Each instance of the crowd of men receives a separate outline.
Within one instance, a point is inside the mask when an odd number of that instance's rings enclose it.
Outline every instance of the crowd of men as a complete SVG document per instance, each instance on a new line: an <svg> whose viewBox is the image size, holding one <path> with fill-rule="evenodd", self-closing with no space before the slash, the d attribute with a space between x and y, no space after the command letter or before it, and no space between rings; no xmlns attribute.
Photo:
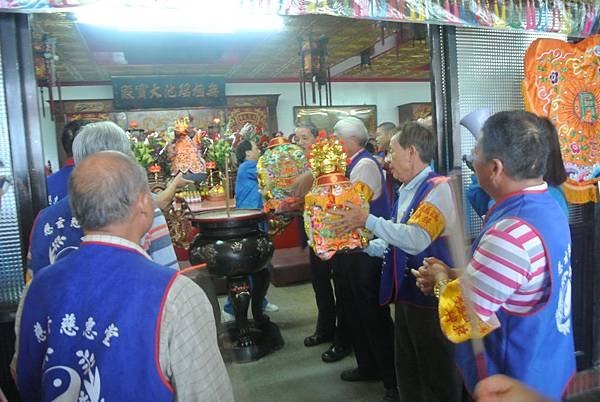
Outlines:
<svg viewBox="0 0 600 402"><path fill-rule="evenodd" d="M408 123L392 134L387 160L390 166L386 176L379 160L365 149L370 137L362 121L351 116L336 123L333 133L344 141L350 162L346 173L350 181L365 183L373 193L368 212L350 205L336 213L338 231L365 227L375 235L367 248L357 253L340 253L324 263L311 252L312 281L318 312L316 332L303 340L307 347L332 342L321 358L326 362L337 361L354 351L356 368L339 373L342 381L383 381L385 401L422 402L469 400L473 395L482 401L523 392L542 398L560 399L575 369L570 306L570 238L567 218L550 194L543 179L548 155L547 126L534 114L513 111L497 113L486 122L476 149L474 165L479 184L495 201L473 246L466 267L455 267L449 243L462 217L448 180L431 169L436 148L436 135L420 123ZM134 400L233 401L231 384L217 345L214 306L203 290L174 267L161 239L166 227L148 189L146 173L132 158L124 131L111 122L100 122L84 126L73 141L74 168L68 173L68 194L41 212L32 230L30 277L17 314L16 333L15 376L22 400ZM473 338L480 327L489 329L482 351L475 354L468 338L454 345L439 311L453 290L465 308L443 310L463 318ZM300 124L295 133L297 143L308 151L317 136L315 127ZM311 173L299 176L293 186L297 195L302 196L314 185ZM401 184L391 195L389 173ZM475 387L484 376L503 374L519 381L495 376ZM396 304L392 321L389 304Z"/></svg>

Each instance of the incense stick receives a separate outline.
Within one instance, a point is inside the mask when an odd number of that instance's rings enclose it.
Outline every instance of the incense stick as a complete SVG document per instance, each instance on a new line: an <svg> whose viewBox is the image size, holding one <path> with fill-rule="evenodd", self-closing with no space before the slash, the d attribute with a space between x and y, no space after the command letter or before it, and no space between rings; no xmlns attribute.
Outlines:
<svg viewBox="0 0 600 402"><path fill-rule="evenodd" d="M224 185L225 199L226 211L227 217L230 217L229 193L229 175L228 162L229 158L228 156L225 160L225 181Z"/></svg>
<svg viewBox="0 0 600 402"><path fill-rule="evenodd" d="M457 209L455 227L447 237L448 241L449 250L451 254L454 266L466 269L468 261L466 257L467 245L467 241L465 227L465 220L460 183L461 177L459 173L453 172L449 177L449 183L455 205ZM460 275L461 291L463 296L465 308L473 334L478 326L478 318L472 302L472 290L466 275ZM484 356L485 348L483 339L476 339L472 337L471 344L475 359L478 378L480 380L488 376Z"/></svg>

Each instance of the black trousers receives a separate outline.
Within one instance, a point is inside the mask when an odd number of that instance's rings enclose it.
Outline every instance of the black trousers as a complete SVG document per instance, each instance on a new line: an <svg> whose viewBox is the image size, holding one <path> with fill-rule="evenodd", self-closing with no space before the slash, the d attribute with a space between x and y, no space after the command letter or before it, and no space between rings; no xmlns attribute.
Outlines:
<svg viewBox="0 0 600 402"><path fill-rule="evenodd" d="M388 306L380 306L378 298L379 293L380 275L382 259L371 257L364 253L337 254L334 258L334 275L338 305L350 331L350 337L360 373L368 376L377 375L382 378L385 388L396 388L396 379L394 367L394 339L393 324Z"/></svg>
<svg viewBox="0 0 600 402"><path fill-rule="evenodd" d="M330 260L324 261L317 257L312 249L313 248L309 248L310 254L310 263L312 284L315 296L318 312L316 331L314 332L327 336L333 336L335 345L345 347L350 347L350 341L347 328L336 301L334 290L331 282L333 278L336 289L337 287L333 273L333 268L335 256Z"/></svg>
<svg viewBox="0 0 600 402"><path fill-rule="evenodd" d="M437 309L421 308L396 302L395 309L395 362L399 393L403 402L457 402L464 400L462 379L453 361L453 344L447 340L441 331Z"/></svg>

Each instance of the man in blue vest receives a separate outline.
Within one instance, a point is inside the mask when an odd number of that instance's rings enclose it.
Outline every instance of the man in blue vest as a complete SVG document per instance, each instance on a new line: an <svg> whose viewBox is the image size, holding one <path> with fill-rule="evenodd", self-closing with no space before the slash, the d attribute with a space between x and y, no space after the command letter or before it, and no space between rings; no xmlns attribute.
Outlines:
<svg viewBox="0 0 600 402"><path fill-rule="evenodd" d="M40 270L26 289L16 318L16 380L22 401L50 400L191 401L201 400L233 401L231 384L218 348L214 320L210 303L202 290L191 280L178 272L155 264L138 244L150 227L154 216L154 203L149 191L146 173L132 158L118 152L104 151L90 156L77 164L69 181L69 197L74 216L82 227L85 235L79 248L49 267Z"/></svg>
<svg viewBox="0 0 600 402"><path fill-rule="evenodd" d="M78 221L72 214L68 197L66 197L56 203L42 210L36 218L31 234L30 249L30 264L28 272L29 277L34 276L39 269L48 265L77 248L83 233ZM75 161L79 162L88 156L100 151L111 150L131 154L129 141L124 131L118 126L112 122L104 121L89 124L82 128L74 141L73 146ZM165 219L160 209L156 208L154 222L149 234L144 237L143 244L155 262L161 265L179 269L178 263L168 230Z"/></svg>
<svg viewBox="0 0 600 402"><path fill-rule="evenodd" d="M53 263L78 248L84 232L72 212L68 196L54 204L49 206L41 211L36 218L30 236L30 249L28 255L29 264L26 277L27 282L42 268ZM177 270L179 266L170 235L166 220L160 208L168 204L172 198L177 187L188 181L182 178L181 174L172 179L166 189L154 197L155 205L154 218L151 228L143 237L141 245L155 263ZM87 124L76 137L73 143L74 161L78 163L94 153L107 150L115 151L131 155L129 140L125 132L113 122L105 121ZM220 311L213 282L208 272L201 271L196 274L195 279L202 287L212 304L217 325L220 325Z"/></svg>
<svg viewBox="0 0 600 402"><path fill-rule="evenodd" d="M73 142L79 132L88 122L83 120L76 120L70 122L65 125L61 134L61 142L67 157L65 164L61 169L46 178L48 198L48 204L54 204L67 196L68 188L68 180L74 167L74 163L72 147Z"/></svg>
<svg viewBox="0 0 600 402"><path fill-rule="evenodd" d="M427 259L422 269L415 273L424 291L429 292L434 284L435 292L447 306L445 290L451 292L459 282L461 297L466 298L462 289L468 289L466 306L471 306L474 313L466 322L477 320L480 327L484 324L493 330L484 338L484 352L475 357L469 341L456 345L456 358L467 388L472 391L483 375L503 374L519 380L545 397L559 400L575 370L575 361L571 312L571 241L567 217L550 193L543 179L549 149L543 121L533 114L521 111L508 111L495 114L487 120L475 150L474 168L480 185L496 202L488 212L481 231L471 247L471 258L459 279L450 281L458 273L436 259ZM456 314L458 309L449 310L447 314ZM452 337L452 327L445 330Z"/></svg>
<svg viewBox="0 0 600 402"><path fill-rule="evenodd" d="M380 306L378 300L380 280L381 258L369 256L365 252L337 253L333 258L333 265L336 299L350 333L350 337L357 362L357 368L341 372L342 381L357 381L382 379L385 389L384 401L398 401L397 380L394 372L393 351L393 324L388 305ZM369 211L375 216L385 218L389 217L389 206L383 173L380 166L368 151L364 148L370 138L366 128L360 118L348 117L337 122L334 128L334 134L344 141L344 146L351 161L348 166L346 173L351 182L362 182L370 188L373 193Z"/></svg>
<svg viewBox="0 0 600 402"><path fill-rule="evenodd" d="M342 212L342 228L349 230L364 226L379 238L371 241L366 251L369 255L384 256L384 262L381 272L381 283L379 298L381 304L395 303L395 368L401 400L415 402L453 402L462 399L462 385L459 376L454 367L452 345L441 332L437 312L437 301L435 297L423 295L417 286L415 278L410 274L410 269L419 269L425 256L435 256L444 261L450 261L445 238L451 231L455 221L455 208L450 188L428 165L435 155L436 143L435 135L425 127L417 123L409 122L391 139L390 155L392 172L395 178L403 183L398 192L398 197L392 211L392 220L366 213L360 209L350 206L348 211Z"/></svg>

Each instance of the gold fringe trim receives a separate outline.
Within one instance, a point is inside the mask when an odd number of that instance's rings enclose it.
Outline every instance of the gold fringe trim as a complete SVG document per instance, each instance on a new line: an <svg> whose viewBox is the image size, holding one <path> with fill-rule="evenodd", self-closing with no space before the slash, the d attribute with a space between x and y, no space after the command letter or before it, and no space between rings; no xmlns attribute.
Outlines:
<svg viewBox="0 0 600 402"><path fill-rule="evenodd" d="M597 184L593 184L581 186L575 186L568 183L563 183L562 188L567 202L574 204L584 204L590 202L596 203L600 201L600 198Z"/></svg>

